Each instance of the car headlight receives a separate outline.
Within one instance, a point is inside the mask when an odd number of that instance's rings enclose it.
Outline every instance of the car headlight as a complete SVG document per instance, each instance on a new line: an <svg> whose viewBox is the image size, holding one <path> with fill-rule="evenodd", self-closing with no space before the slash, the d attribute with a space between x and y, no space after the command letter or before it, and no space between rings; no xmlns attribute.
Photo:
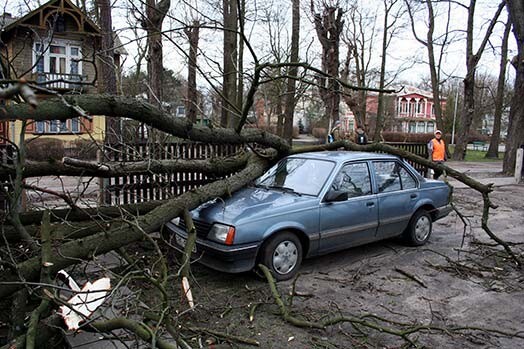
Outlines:
<svg viewBox="0 0 524 349"><path fill-rule="evenodd" d="M216 241L228 245L232 245L234 240L235 230L233 226L226 225L218 223L214 223L208 234L208 239Z"/></svg>

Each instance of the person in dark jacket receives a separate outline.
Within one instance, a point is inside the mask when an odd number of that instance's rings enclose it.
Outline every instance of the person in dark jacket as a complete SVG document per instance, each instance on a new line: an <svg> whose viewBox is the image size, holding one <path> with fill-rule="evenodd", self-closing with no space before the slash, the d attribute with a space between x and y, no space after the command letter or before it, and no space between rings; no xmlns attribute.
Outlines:
<svg viewBox="0 0 524 349"><path fill-rule="evenodd" d="M358 128L357 126L356 133L355 142L360 145L364 145L367 144L367 137L363 128L359 126Z"/></svg>

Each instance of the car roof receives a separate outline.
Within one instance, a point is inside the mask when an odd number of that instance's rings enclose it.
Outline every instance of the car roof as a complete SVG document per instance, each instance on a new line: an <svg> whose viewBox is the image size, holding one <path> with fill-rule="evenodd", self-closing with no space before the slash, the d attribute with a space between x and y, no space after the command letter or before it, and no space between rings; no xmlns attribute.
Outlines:
<svg viewBox="0 0 524 349"><path fill-rule="evenodd" d="M329 160L339 162L343 162L351 160L364 160L387 159L398 159L398 157L393 155L377 153L366 152L348 151L323 151L319 152L309 152L292 155L291 157L306 158L324 160Z"/></svg>

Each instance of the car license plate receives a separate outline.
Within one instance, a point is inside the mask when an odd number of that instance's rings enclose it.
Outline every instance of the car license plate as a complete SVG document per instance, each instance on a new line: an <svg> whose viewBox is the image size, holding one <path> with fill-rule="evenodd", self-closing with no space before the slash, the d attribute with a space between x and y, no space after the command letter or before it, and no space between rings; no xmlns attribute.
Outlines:
<svg viewBox="0 0 524 349"><path fill-rule="evenodd" d="M175 235L175 239L177 244L185 249L186 243L187 243L187 239L178 235ZM195 245L192 249L192 253L197 253L196 244Z"/></svg>

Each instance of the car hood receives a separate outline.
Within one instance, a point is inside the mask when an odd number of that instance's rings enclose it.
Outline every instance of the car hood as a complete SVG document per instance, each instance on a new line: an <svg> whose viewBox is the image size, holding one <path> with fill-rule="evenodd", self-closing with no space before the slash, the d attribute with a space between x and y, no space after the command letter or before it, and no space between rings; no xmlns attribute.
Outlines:
<svg viewBox="0 0 524 349"><path fill-rule="evenodd" d="M304 195L300 196L296 194L274 190L252 187L248 187L235 192L231 197L224 199L219 198L205 203L192 211L192 218L210 223L219 222L234 225L238 225L245 221L251 221L277 215L284 215L294 210L313 205L318 203L318 198Z"/></svg>

